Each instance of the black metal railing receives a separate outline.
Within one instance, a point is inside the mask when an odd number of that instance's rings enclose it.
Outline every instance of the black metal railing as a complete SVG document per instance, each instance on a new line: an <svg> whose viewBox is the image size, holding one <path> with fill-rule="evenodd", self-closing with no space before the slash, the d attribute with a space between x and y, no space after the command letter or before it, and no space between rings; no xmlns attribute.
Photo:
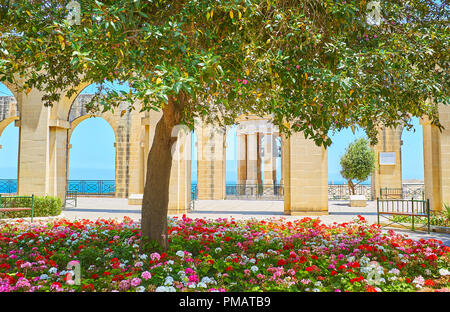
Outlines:
<svg viewBox="0 0 450 312"><path fill-rule="evenodd" d="M67 191L71 192L76 191L78 195L115 195L115 180L68 180L68 187Z"/></svg>

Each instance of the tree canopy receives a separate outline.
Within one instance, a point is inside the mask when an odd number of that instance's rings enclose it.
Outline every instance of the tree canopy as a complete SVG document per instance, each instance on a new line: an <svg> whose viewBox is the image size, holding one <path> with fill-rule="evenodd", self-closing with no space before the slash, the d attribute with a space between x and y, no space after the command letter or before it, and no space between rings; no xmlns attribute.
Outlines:
<svg viewBox="0 0 450 312"><path fill-rule="evenodd" d="M408 123L411 116L427 116L438 126L436 103L448 103L448 1L410 0L379 1L381 17L380 25L371 25L367 18L373 8L367 1L303 0L182 0L174 1L152 0L119 0L102 1L80 0L81 13L80 24L71 24L66 0L13 0L1 4L0 80L14 82L21 75L23 89L38 88L45 92L44 101L48 105L58 101L62 90L69 90L69 96L81 82L97 83L116 82L129 84L131 92L119 92L111 88L105 97L98 97L91 105L91 109L113 110L119 101L129 101L132 110L138 101L144 110L158 110L180 94L184 96L182 123L192 126L196 116L233 124L236 116L247 113L273 116L273 123L286 130L301 131L319 144L329 145L328 132L356 125L365 129L372 142L376 142L377 127Z"/></svg>

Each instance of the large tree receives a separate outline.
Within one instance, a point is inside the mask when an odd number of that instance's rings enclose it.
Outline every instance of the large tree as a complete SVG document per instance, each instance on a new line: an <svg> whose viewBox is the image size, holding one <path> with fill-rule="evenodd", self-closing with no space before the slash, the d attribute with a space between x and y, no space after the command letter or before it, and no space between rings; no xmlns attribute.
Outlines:
<svg viewBox="0 0 450 312"><path fill-rule="evenodd" d="M111 88L93 100L89 109L113 110L120 101L128 101L132 110L139 101L142 110L162 110L163 116L157 125L153 144L150 151L142 211L142 241L157 241L162 248L167 247L167 212L169 179L172 161L171 146L176 139L170 135L177 124L193 125L196 118L231 124L239 114L270 115L283 132L300 131L320 145L328 146L331 142L327 135L329 131L357 125L365 130L372 143L376 142L377 128L384 126L410 125L410 116L428 116L435 125L440 126L435 103L445 102L448 95L448 1L412 0L379 0L380 10L365 1L307 0L81 0L81 20L75 23L68 21L67 0L9 0L0 4L0 79L15 83L23 90L38 88L45 93L43 100L46 105L53 105L66 89L70 97L82 82L104 84L112 82L128 83L132 91L120 93Z"/></svg>

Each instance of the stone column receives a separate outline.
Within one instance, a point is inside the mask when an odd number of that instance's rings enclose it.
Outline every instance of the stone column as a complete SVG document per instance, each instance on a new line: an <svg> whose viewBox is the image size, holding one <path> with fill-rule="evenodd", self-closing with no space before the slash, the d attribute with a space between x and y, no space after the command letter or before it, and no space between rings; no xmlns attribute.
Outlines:
<svg viewBox="0 0 450 312"><path fill-rule="evenodd" d="M443 105L439 105L439 119L444 129L442 132L425 117L420 120L423 127L423 140L424 162L425 198L430 200L430 209L436 211L442 210L445 203L450 204L450 107Z"/></svg>
<svg viewBox="0 0 450 312"><path fill-rule="evenodd" d="M70 122L63 120L50 120L49 139L49 184L48 195L52 196L56 196L60 198L64 201L66 188L68 161L67 163L68 149L68 129L70 129Z"/></svg>
<svg viewBox="0 0 450 312"><path fill-rule="evenodd" d="M247 161L246 156L246 135L243 133L238 133L237 136L237 184L238 184L242 185L246 183L247 171L246 165Z"/></svg>
<svg viewBox="0 0 450 312"><path fill-rule="evenodd" d="M173 161L170 178L169 191L169 195L168 214L171 215L186 213L190 202L190 181L191 177L189 168L191 164L190 158L191 148L191 141L192 137L190 131L186 130L186 131L181 130L173 134L178 136L177 141L172 148Z"/></svg>
<svg viewBox="0 0 450 312"><path fill-rule="evenodd" d="M32 90L27 94L23 93L19 94L17 99L20 110L20 120L15 122L20 126L19 135L18 174L17 178L18 180L17 191L18 195L30 195L43 196L49 193L49 182L48 178L49 172L49 122L50 110L42 104L41 99L42 94L36 90Z"/></svg>
<svg viewBox="0 0 450 312"><path fill-rule="evenodd" d="M126 114L121 118L126 126L126 142L127 146L125 162L126 162L128 178L127 193L125 197L127 197L131 194L143 194L145 175L146 172L143 165L147 161L147 157L144 153L144 149L145 125L142 125L142 115L134 111L128 115Z"/></svg>
<svg viewBox="0 0 450 312"><path fill-rule="evenodd" d="M274 165L276 170L276 162L273 153L273 136L272 132L266 132L264 138L264 179L263 183L264 187L264 193L273 195L274 183L275 178L276 180L276 172L274 169Z"/></svg>
<svg viewBox="0 0 450 312"><path fill-rule="evenodd" d="M294 133L288 138L284 138L284 158L285 162L284 173L284 213L292 215L321 215L328 214L328 161L327 150L322 147L318 147L312 140L305 139L303 133Z"/></svg>
<svg viewBox="0 0 450 312"><path fill-rule="evenodd" d="M197 171L198 169L197 179L198 199L209 200L220 200L224 199L225 193L225 156L225 137L223 129L212 125L202 125L199 121L197 129L197 137Z"/></svg>
<svg viewBox="0 0 450 312"><path fill-rule="evenodd" d="M441 180L442 186L442 204L450 204L450 106L441 104L439 106L439 117L440 121L444 128L441 134L441 139L440 137L441 145L441 149L440 153L441 159L440 163L441 163L442 176ZM435 208L435 210L443 209L443 205Z"/></svg>
<svg viewBox="0 0 450 312"><path fill-rule="evenodd" d="M257 133L254 128L250 127L249 131L247 135L247 174L246 185L256 185L258 182L257 167L258 169L257 159L258 161L257 153L258 155L257 146L258 146L257 141Z"/></svg>
<svg viewBox="0 0 450 312"><path fill-rule="evenodd" d="M391 128L384 128L379 131L378 138L378 144L372 147L374 148L376 158L375 171L372 176L371 180L372 186L372 194L375 198L380 196L380 188L393 188L402 189L401 156L401 137L403 129L401 126L395 129ZM380 154L385 152L395 152L395 164L384 165L380 164Z"/></svg>

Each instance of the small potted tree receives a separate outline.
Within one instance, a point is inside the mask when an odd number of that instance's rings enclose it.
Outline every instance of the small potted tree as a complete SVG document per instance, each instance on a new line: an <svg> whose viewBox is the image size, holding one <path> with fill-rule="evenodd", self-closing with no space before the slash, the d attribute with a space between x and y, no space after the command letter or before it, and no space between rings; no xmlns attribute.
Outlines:
<svg viewBox="0 0 450 312"><path fill-rule="evenodd" d="M357 206L366 206L366 199L364 195L356 195L355 189L357 185L366 180L375 169L375 153L369 146L368 141L364 138L360 138L351 143L346 150L346 151L340 160L341 170L340 172L343 178L347 180L350 198L350 206L354 207ZM355 179L358 182L354 182Z"/></svg>

